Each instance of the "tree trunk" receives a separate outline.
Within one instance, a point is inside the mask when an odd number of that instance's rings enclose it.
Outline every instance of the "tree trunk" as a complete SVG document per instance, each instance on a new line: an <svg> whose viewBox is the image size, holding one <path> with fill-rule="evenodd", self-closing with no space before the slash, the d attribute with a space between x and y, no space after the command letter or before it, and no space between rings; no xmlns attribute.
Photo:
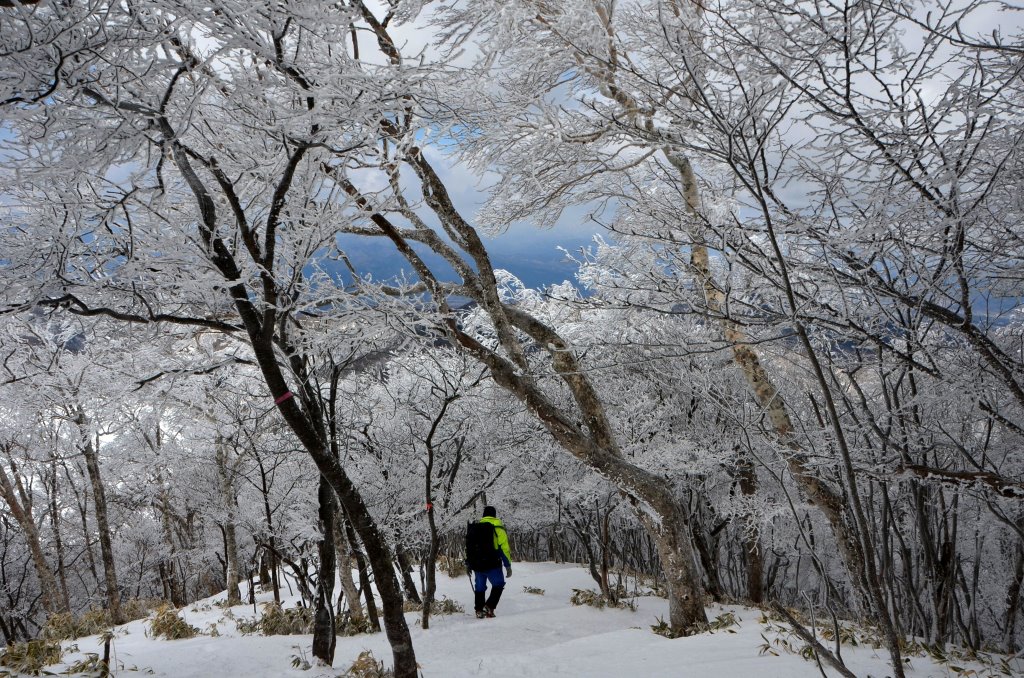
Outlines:
<svg viewBox="0 0 1024 678"><path fill-rule="evenodd" d="M265 588L268 582L263 573L269 569L269 582L272 586L274 600L279 606L281 602L279 574L279 566L277 558L272 511L270 501L268 475L261 459L257 452L256 457L261 483L260 487L263 501L264 516L267 532L267 544L269 548L265 548L263 555L260 560L261 566L261 585Z"/></svg>
<svg viewBox="0 0 1024 678"><path fill-rule="evenodd" d="M258 578L260 586L265 590L269 587L271 587L272 582L268 562L268 558L265 549L259 549L256 556L258 563Z"/></svg>
<svg viewBox="0 0 1024 678"><path fill-rule="evenodd" d="M335 504L332 489L322 475L318 483L319 519L322 537L318 544L319 564L313 634L312 655L326 666L332 666L337 639L333 603L336 569L336 548L334 541Z"/></svg>
<svg viewBox="0 0 1024 678"><path fill-rule="evenodd" d="M46 560L39 533L32 515L32 502L23 485L8 447L7 451L11 472L10 477L0 463L0 498L3 498L15 520L21 528L29 548L32 560L40 586L43 607L47 614L69 611L62 602L55 576Z"/></svg>
<svg viewBox="0 0 1024 678"><path fill-rule="evenodd" d="M428 490L427 501L427 510L430 533L430 540L425 565L425 578L422 605L421 625L423 629L429 629L429 619L432 612L432 608L436 593L436 563L440 547L437 529L431 497ZM430 477L428 474L428 488Z"/></svg>
<svg viewBox="0 0 1024 678"><path fill-rule="evenodd" d="M225 583L228 606L240 605L242 602L240 590L241 579L238 558L236 527L234 522L228 522L223 526L224 532L225 562Z"/></svg>
<svg viewBox="0 0 1024 678"><path fill-rule="evenodd" d="M446 399L440 411L433 421L425 441L427 453L427 460L424 476L424 501L428 520L429 532L429 546L426 561L426 567L421 616L421 626L424 630L429 629L429 622L436 591L436 561L439 549L439 542L433 504L433 471L435 460L434 437L452 399Z"/></svg>
<svg viewBox="0 0 1024 678"><path fill-rule="evenodd" d="M396 562L402 578L402 584L406 599L420 605L422 601L412 576L412 563L408 553L402 546L396 544L395 550L396 554Z"/></svg>
<svg viewBox="0 0 1024 678"><path fill-rule="evenodd" d="M756 533L743 536L743 546L746 559L747 585L747 595L752 604L761 605L764 601L764 591L763 556Z"/></svg>
<svg viewBox="0 0 1024 678"><path fill-rule="evenodd" d="M757 516L748 515L744 516L745 528L742 532L742 545L746 559L747 593L749 600L756 605L762 604L764 597L764 573L763 556L759 543L759 521ZM746 497L754 497L757 493L757 478L754 466L748 455L742 453L737 463L737 474L741 493Z"/></svg>
<svg viewBox="0 0 1024 678"><path fill-rule="evenodd" d="M357 546L356 536L350 524L346 522L348 538L357 567L357 571L360 581L360 586L366 606L366 611L371 630L380 631L380 625L376 603L373 594L369 574L366 565L366 560L363 554Z"/></svg>
<svg viewBox="0 0 1024 678"><path fill-rule="evenodd" d="M1015 566L1010 583L1007 588L1005 621L1004 626L1004 652L1010 656L1016 653L1016 623L1021 601L1021 590L1024 583L1024 548L1019 542L1016 549Z"/></svg>
<svg viewBox="0 0 1024 678"><path fill-rule="evenodd" d="M714 278L704 234L699 226L693 224L690 229L691 243L690 247L691 265L703 292L708 310L717 317L725 340L731 347L734 361L740 369L757 401L766 413L780 441L794 452L786 457L791 473L809 499L823 512L829 523L853 583L861 594L863 603L883 630L896 677L904 677L903 663L892 620L880 592L880 584L874 574L874 563L858 535L857 524L861 523L861 512L856 510L859 502L855 486L850 489L856 515L854 525L850 525L845 515L843 498L814 475L807 463L805 454L795 437L795 429L784 400L751 346L744 330L725 315L725 294ZM698 217L700 203L696 177L689 159L666 148L665 155L680 175L687 212L694 217ZM816 373L823 398L831 405L830 394L821 374L820 366L801 326L798 322L796 328ZM852 486L854 481L848 457L844 455L848 483ZM834 429L839 425L834 416L829 416ZM833 430L842 441L841 431ZM785 266L780 256L779 265Z"/></svg>
<svg viewBox="0 0 1024 678"><path fill-rule="evenodd" d="M692 530L693 543L707 579L706 591L713 601L720 602L723 596L722 586L718 571L717 558L717 540L710 533L706 534L699 524L695 524Z"/></svg>
<svg viewBox="0 0 1024 678"><path fill-rule="evenodd" d="M77 504L79 511L78 516L81 522L83 541L83 546L89 571L98 589L100 585L98 572L93 551L93 541L90 527L88 521L88 490L83 486L81 495L78 494L78 490L74 488L74 482L70 484L76 496Z"/></svg>
<svg viewBox="0 0 1024 678"><path fill-rule="evenodd" d="M70 598L67 584L65 551L61 533L60 518L60 513L58 505L58 477L56 457L52 457L50 466L51 472L51 485L49 489L49 507L51 527L54 537L54 542L57 559L57 576L59 581L61 598L61 606L66 609L70 609Z"/></svg>
<svg viewBox="0 0 1024 678"><path fill-rule="evenodd" d="M609 602L614 605L618 603L618 591L611 584L609 575L612 563L612 542L610 528L610 517L614 507L610 506L602 517L600 505L596 505L595 509L598 519L599 543L601 550L600 585L602 593Z"/></svg>
<svg viewBox="0 0 1024 678"><path fill-rule="evenodd" d="M92 489L104 573L107 607L115 624L124 623L124 618L121 608L120 595L113 552L104 487L100 471L97 447L91 434L87 429L88 421L82 409L78 408L76 414L76 422L81 432L83 442L81 447Z"/></svg>
<svg viewBox="0 0 1024 678"><path fill-rule="evenodd" d="M218 435L215 453L220 484L221 496L226 516L222 526L223 530L225 554L225 582L228 606L241 605L242 601L239 588L240 575L235 516L236 500L232 472L229 463L227 447Z"/></svg>
<svg viewBox="0 0 1024 678"><path fill-rule="evenodd" d="M695 569L689 530L683 517L681 509L676 506L673 514L670 507L665 511L668 515L658 515L659 520L645 511L639 509L636 514L654 539L669 593L669 621L671 629L678 634L689 635L704 630L708 624L704 608L703 595Z"/></svg>
<svg viewBox="0 0 1024 678"><path fill-rule="evenodd" d="M584 422L586 432L561 411L529 382L518 375L512 365L484 351L470 338L453 328L453 332L490 367L494 380L522 401L536 416L565 450L610 481L628 496L636 513L656 544L668 586L671 628L677 634L688 635L706 627L707 619L703 605L703 589L695 565L692 542L686 518L669 481L632 464L623 457L612 433L603 406L570 349L559 335L535 319L522 314L514 307L505 307L505 311L515 325L546 346L553 356L553 368L572 388Z"/></svg>
<svg viewBox="0 0 1024 678"><path fill-rule="evenodd" d="M417 678L418 672L410 633L405 620L401 591L392 563L392 556L383 535L340 461L331 453L321 395L315 388L315 381L307 371L308 363L302 350L290 344L286 335L284 318L277 315L278 290L272 272L275 223L279 217L296 167L310 146L299 147L292 153L287 171L281 176L266 228L268 252L260 288L255 289L240 281L245 279L231 246L217 235L221 228L215 200L193 166L194 159L182 144L174 143L169 147L178 169L194 196L199 217L198 234L207 257L229 283L228 290L267 386L281 415L333 490L350 524L361 540L374 573L384 609L385 629L393 653L395 678ZM174 127L163 117L153 120L168 143L175 137ZM290 391L285 375L285 367L298 378L297 394ZM229 191L230 180L213 169L221 191ZM260 304L254 303L253 294L260 296Z"/></svg>
<svg viewBox="0 0 1024 678"><path fill-rule="evenodd" d="M3 635L4 646L16 643L16 637L14 636L14 632L11 625L7 623L3 614L0 614L0 631Z"/></svg>
<svg viewBox="0 0 1024 678"><path fill-rule="evenodd" d="M333 528L335 533L335 541L338 558L339 576L344 596L348 601L350 619L355 626L361 625L365 617L360 599L359 591L352 574L354 565L351 549L346 535L346 531L341 525L341 516L336 515Z"/></svg>
<svg viewBox="0 0 1024 678"><path fill-rule="evenodd" d="M177 576L175 561L176 547L174 539L174 533L172 525L173 515L166 489L161 489L157 505L160 511L164 540L168 548L168 555L164 562L161 572L165 591L165 597L169 599L174 606L180 607L186 604L185 595Z"/></svg>

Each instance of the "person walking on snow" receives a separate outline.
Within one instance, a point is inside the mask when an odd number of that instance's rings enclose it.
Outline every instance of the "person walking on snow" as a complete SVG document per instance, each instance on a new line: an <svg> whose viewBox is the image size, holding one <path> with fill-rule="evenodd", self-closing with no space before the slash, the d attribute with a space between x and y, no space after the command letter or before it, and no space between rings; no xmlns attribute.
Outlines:
<svg viewBox="0 0 1024 678"><path fill-rule="evenodd" d="M496 517L496 509L492 506L486 506L483 510L483 517L477 522L467 524L466 549L467 556L466 564L470 571L475 572L474 591L475 597L474 606L477 618L494 617L494 611L499 601L505 585L505 579L502 575L502 565L506 576L511 578L511 554L506 530L501 520ZM487 582L491 585L490 595L485 598Z"/></svg>

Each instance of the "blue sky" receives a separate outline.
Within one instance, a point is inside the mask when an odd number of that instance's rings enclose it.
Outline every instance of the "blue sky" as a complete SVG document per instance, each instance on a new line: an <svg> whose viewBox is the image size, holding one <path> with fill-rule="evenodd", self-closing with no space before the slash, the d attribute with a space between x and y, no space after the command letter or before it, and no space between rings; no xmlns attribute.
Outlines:
<svg viewBox="0 0 1024 678"><path fill-rule="evenodd" d="M488 189L498 178L489 172L482 176L458 161L451 148L426 147L426 155L443 182L456 208L471 225L476 226L490 254L493 266L509 271L530 288L538 288L575 280L576 265L568 259L563 249L575 255L583 248L592 246L595 233L608 233L588 216L593 206L570 205L565 209L554 227L542 228L526 222L516 222L501 234L491 235L477 223L476 214L487 199ZM354 268L362 275L370 274L374 280L386 280L404 271L409 279L415 279L408 264L387 238L344 235L338 239ZM455 279L454 272L437 256L427 252L425 248L416 248L428 263L442 278ZM405 174L402 183L409 191L408 200L416 204L419 187L416 180ZM418 210L424 222L434 226L442 236L435 216L424 208ZM371 182L380 178L371 176Z"/></svg>
<svg viewBox="0 0 1024 678"><path fill-rule="evenodd" d="M513 226L508 232L496 237L484 237L495 267L510 271L528 287L537 288L574 280L576 267L559 247L574 253L582 248L591 246L593 235L599 227L568 223L550 229L540 229L524 224ZM390 278L405 270L411 279L408 265L388 239L359 236L346 236L341 239L342 246L356 270L363 274L371 274L375 280ZM427 256L427 261L434 266L441 259Z"/></svg>

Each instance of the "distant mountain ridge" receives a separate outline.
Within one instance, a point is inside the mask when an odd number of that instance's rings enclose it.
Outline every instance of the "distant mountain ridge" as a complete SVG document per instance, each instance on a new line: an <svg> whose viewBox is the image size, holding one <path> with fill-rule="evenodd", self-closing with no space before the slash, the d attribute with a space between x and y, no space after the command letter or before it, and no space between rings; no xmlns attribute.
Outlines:
<svg viewBox="0 0 1024 678"><path fill-rule="evenodd" d="M512 272L527 288L538 288L575 280L576 266L559 247L572 252L592 244L590 234L567 233L564 239L553 237L550 231L535 239L519 237L515 241L502 236L487 243L494 266ZM410 279L415 278L408 263L388 240L353 236L340 238L343 250L356 271L363 276L369 275L375 280L389 280L404 273ZM454 271L439 257L421 248L416 248L425 261L444 279L455 279ZM342 268L341 264L337 264L338 270Z"/></svg>

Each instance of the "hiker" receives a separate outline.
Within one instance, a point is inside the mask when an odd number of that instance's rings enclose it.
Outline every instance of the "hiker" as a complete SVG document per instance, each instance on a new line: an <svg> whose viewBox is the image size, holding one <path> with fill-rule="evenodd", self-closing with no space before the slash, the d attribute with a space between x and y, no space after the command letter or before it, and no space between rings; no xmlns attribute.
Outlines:
<svg viewBox="0 0 1024 678"><path fill-rule="evenodd" d="M475 597L474 606L477 618L494 617L494 612L505 586L505 579L502 575L502 565L505 570L505 576L511 577L510 548L506 531L501 520L496 517L496 509L492 506L484 506L483 517L477 522L467 524L466 545L466 564L469 571L475 573L474 589ZM486 586L489 581L491 586L490 594L485 601Z"/></svg>

